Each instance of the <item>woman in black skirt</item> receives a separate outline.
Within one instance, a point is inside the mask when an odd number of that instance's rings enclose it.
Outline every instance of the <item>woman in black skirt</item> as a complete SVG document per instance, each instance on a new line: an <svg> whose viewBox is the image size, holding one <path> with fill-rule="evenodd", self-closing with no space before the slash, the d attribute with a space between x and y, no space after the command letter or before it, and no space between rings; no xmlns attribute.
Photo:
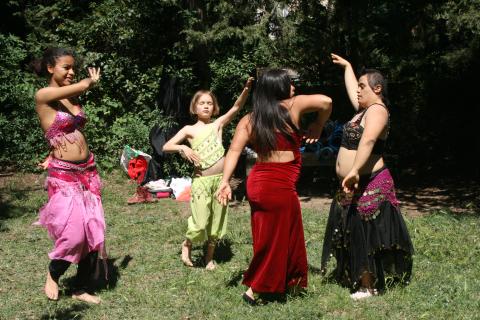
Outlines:
<svg viewBox="0 0 480 320"><path fill-rule="evenodd" d="M395 194L393 179L383 159L383 155L389 130L389 113L386 103L387 84L385 78L378 70L370 69L364 70L358 81L349 62L332 53L332 62L344 68L345 85L351 102L356 112L352 119L345 126L336 164L336 172L342 185L334 199L331 206L325 234L322 257L322 270L326 273L326 265L331 256L335 257L337 264L333 274L336 280L352 289L351 297L356 300L366 298L383 291L386 285L386 276L393 280L408 283L411 275L413 247L408 231L399 209L399 204Z"/></svg>

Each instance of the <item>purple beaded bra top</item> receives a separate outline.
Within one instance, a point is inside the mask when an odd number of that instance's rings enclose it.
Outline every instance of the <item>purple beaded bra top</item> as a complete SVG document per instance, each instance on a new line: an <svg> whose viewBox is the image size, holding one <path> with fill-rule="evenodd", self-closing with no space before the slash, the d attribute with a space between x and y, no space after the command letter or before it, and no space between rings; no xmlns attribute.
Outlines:
<svg viewBox="0 0 480 320"><path fill-rule="evenodd" d="M53 148L57 148L62 145L63 145L65 140L71 143L78 141L82 136L79 130L83 129L87 120L84 111L80 107L80 112L74 116L70 113L62 111L57 111L55 118L51 126L47 129L45 133L45 137Z"/></svg>

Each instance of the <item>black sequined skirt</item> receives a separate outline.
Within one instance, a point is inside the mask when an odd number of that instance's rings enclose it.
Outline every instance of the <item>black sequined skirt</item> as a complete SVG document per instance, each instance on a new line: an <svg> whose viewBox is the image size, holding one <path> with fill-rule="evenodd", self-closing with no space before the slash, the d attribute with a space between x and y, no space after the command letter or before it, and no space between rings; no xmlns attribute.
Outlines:
<svg viewBox="0 0 480 320"><path fill-rule="evenodd" d="M366 220L359 214L356 203L343 206L335 199L331 206L325 234L321 264L322 272L327 273L327 263L332 256L336 258L336 266L330 276L343 285L355 290L359 288L362 275L366 272L370 273L374 280L374 287L382 292L390 282L406 284L410 281L412 269L412 256L414 249L407 228L398 206L394 205L388 201L383 201L379 205L374 219Z"/></svg>

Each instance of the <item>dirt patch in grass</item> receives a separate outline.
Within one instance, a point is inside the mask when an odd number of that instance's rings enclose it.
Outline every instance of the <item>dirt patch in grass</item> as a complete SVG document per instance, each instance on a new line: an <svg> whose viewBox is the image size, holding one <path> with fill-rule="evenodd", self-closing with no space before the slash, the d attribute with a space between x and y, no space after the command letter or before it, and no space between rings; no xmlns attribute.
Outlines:
<svg viewBox="0 0 480 320"><path fill-rule="evenodd" d="M478 211L480 207L480 186L476 183L466 183L462 181L442 181L435 185L417 185L401 184L397 190L397 195L407 215L416 216L428 213L435 210L448 209L453 213L458 214L470 214Z"/></svg>
<svg viewBox="0 0 480 320"><path fill-rule="evenodd" d="M396 177L396 188L397 196L401 204L402 211L405 215L414 217L424 215L436 210L447 209L456 214L470 214L479 211L480 205L480 185L476 182L458 178L445 178L439 179L434 176L426 177L410 176ZM318 168L314 170L310 169L302 171L297 187L298 192L302 208L316 209L326 212L329 208L334 194L339 185L336 176L327 168ZM244 198L244 180L240 178L232 179L232 189L234 189L234 198L238 200Z"/></svg>

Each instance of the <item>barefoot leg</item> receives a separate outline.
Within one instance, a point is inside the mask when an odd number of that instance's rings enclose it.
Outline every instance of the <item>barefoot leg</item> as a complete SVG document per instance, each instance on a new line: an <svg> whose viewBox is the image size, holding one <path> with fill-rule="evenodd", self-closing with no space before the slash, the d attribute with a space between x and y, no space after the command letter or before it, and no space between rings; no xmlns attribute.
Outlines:
<svg viewBox="0 0 480 320"><path fill-rule="evenodd" d="M216 245L216 241L211 240L208 242L207 249L207 253L205 259L206 269L209 270L214 270L216 267L216 265L213 259L215 251Z"/></svg>
<svg viewBox="0 0 480 320"><path fill-rule="evenodd" d="M94 304L98 304L102 301L101 300L98 296L92 295L84 291L78 291L74 293L73 292L72 297L75 301L76 300L88 303Z"/></svg>
<svg viewBox="0 0 480 320"><path fill-rule="evenodd" d="M51 260L48 269L47 277L44 290L48 298L52 300L58 300L59 294L59 289L58 282L59 284L59 279L65 272L71 264L69 261L59 259Z"/></svg>
<svg viewBox="0 0 480 320"><path fill-rule="evenodd" d="M181 259L185 266L192 267L193 267L193 264L191 260L191 250L192 244L190 240L186 239L182 244L181 257Z"/></svg>
<svg viewBox="0 0 480 320"><path fill-rule="evenodd" d="M58 300L59 292L59 290L58 283L54 281L49 272L48 271L47 276L44 291L46 292L45 293L50 300Z"/></svg>

